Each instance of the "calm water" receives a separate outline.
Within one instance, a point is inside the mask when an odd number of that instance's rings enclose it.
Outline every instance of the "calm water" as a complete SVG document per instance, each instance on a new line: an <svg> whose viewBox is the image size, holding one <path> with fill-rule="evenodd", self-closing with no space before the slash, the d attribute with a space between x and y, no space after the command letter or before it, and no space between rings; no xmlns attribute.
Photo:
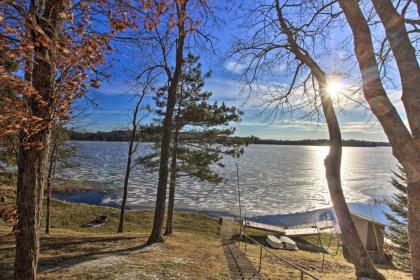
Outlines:
<svg viewBox="0 0 420 280"><path fill-rule="evenodd" d="M330 206L329 194L324 177L323 160L328 151L328 147L302 146L250 145L241 159L224 158L226 167L217 169L225 179L223 183L216 185L189 178L179 179L176 196L176 204L178 208L211 211L227 211L233 214L237 212L236 161L239 165L240 181L243 205L245 205L247 215L259 215L282 214L318 209ZM364 202L371 198L385 198L391 196L393 190L389 182L391 175L396 163L388 147L369 148L345 147L343 153L342 174L343 188L348 202ZM92 181L117 190L103 198L102 204L120 203L126 156L127 143L115 142L75 142L71 142L78 147L78 156L76 160L81 164L78 168L60 171L59 177L63 179L72 179L84 181ZM157 174L150 174L139 167L134 169L130 178L128 206L133 208L138 207L150 207L154 205L157 181ZM139 149L141 154L150 149L150 144L143 144Z"/></svg>

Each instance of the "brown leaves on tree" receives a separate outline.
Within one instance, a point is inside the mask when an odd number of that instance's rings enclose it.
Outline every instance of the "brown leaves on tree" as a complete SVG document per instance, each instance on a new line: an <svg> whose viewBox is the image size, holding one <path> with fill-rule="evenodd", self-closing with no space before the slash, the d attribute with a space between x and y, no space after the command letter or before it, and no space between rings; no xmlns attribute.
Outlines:
<svg viewBox="0 0 420 280"><path fill-rule="evenodd" d="M0 7L0 145L5 137L19 134L24 146L29 147L40 146L33 138L39 132L49 128L53 119L67 118L74 100L83 96L90 87L99 87L99 79L93 70L104 63L106 53L110 51L110 38L118 32L134 25L131 14L129 15L125 1L85 0L79 1L77 5L72 5L66 0L56 0L60 5L64 5L65 9L57 17L45 18L29 5L27 1L19 0L17 1L1 1ZM32 74L36 61L42 61L47 62L55 74L51 79L52 91L40 93L33 88ZM105 28L97 29L95 22L98 12L102 14L108 14L109 26ZM50 112L43 118L35 117L35 111L42 107ZM54 22L60 21L59 28L52 30L46 26L58 26ZM16 67L9 67L12 63Z"/></svg>
<svg viewBox="0 0 420 280"><path fill-rule="evenodd" d="M54 17L47 18L37 12L27 0L0 1L0 143L4 137L19 134L25 147L33 147L38 145L34 139L38 132L48 129L54 119L64 119L68 118L72 102L86 94L89 88L98 88L100 80L95 69L104 63L106 54L111 51L110 41L112 37L128 28L137 29L139 23L147 30L154 29L163 23L171 29L183 24L186 33L195 31L201 23L199 15L194 18L192 10L187 19L181 8L188 0L139 0L135 1L105 0L82 0L73 5L67 0L54 0L65 8ZM51 79L51 90L41 93L34 90L31 76L37 61L43 61L48 63L55 74ZM48 116L41 119L35 117L34 109L39 107L49 111ZM8 67L11 62L15 64L14 68ZM52 26L59 26L54 31Z"/></svg>

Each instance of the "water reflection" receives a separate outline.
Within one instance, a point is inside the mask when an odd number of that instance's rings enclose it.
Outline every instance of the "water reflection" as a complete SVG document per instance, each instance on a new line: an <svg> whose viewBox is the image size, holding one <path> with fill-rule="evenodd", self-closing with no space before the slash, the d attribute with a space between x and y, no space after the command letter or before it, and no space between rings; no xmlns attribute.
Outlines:
<svg viewBox="0 0 420 280"><path fill-rule="evenodd" d="M226 211L234 212L237 208L237 196L235 164L237 160L240 167L240 181L243 203L246 207L247 215L281 214L322 208L330 206L330 199L325 177L324 159L328 152L328 147L302 146L250 145L246 150L244 156L238 160L224 158L225 169L216 167L226 180L222 184L215 185L185 177L180 178L176 196L178 208ZM365 201L371 197L388 196L392 193L392 188L388 182L395 164L390 148L355 148L345 147L343 151L342 174L342 186L348 202L358 202ZM119 192L104 197L104 203L119 203L121 199L121 191L124 172L127 144L114 142L77 142L79 156L77 160L82 164L77 168L68 170L58 175L64 179L72 179L98 182L110 188L117 188ZM157 175L146 172L140 168L133 170L129 187L129 207L145 207L154 205L157 181ZM140 153L150 150L150 144L143 144Z"/></svg>

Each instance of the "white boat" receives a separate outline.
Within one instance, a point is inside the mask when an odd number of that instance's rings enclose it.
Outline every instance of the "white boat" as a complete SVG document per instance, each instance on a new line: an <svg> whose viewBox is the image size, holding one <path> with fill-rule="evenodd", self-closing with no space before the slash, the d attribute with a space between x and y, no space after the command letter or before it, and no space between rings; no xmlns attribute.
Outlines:
<svg viewBox="0 0 420 280"><path fill-rule="evenodd" d="M266 241L270 246L271 247L277 249L297 250L298 250L298 248L295 242L291 239L285 236L280 236L282 237L278 238L272 235L268 235L266 239Z"/></svg>

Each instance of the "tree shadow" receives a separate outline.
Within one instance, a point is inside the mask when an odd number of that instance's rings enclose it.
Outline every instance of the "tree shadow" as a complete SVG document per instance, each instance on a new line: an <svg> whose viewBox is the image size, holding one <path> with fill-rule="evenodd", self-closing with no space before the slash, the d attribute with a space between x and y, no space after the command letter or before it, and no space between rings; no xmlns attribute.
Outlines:
<svg viewBox="0 0 420 280"><path fill-rule="evenodd" d="M88 243L92 243L109 242L127 240L137 239L139 237L126 237L123 236L119 237L96 237L74 238L70 241L69 242L68 237L45 237L41 238L41 248L46 250L51 249L56 249L67 246L72 245L78 245Z"/></svg>
<svg viewBox="0 0 420 280"><path fill-rule="evenodd" d="M41 256L38 267L38 272L53 272L69 268L75 265L88 261L99 259L103 256L110 255L118 255L123 256L138 251L140 252L160 246L161 244L147 245L144 240L138 240L145 243L129 247L119 248L111 248L107 249L102 246L96 246L100 243L108 243L106 246L115 242L139 239L139 237L130 236L102 237L55 237L41 237ZM0 236L0 243L8 246L0 248L0 272L4 275L12 275L13 271L15 244L14 238L9 236ZM42 256L47 253L51 250L60 252L58 256L44 257ZM80 247L85 244L91 244L95 246ZM81 252L78 254L70 254L76 251Z"/></svg>
<svg viewBox="0 0 420 280"><path fill-rule="evenodd" d="M89 261L93 260L100 259L100 256L109 255L121 255L119 256L127 255L133 252L138 251L144 251L148 248L153 248L158 246L154 245L148 245L145 243L131 247L111 250L101 250L101 248L98 248L89 252L76 255L66 256L58 256L45 258L41 258L38 269L39 272L53 272L69 268L78 264Z"/></svg>

